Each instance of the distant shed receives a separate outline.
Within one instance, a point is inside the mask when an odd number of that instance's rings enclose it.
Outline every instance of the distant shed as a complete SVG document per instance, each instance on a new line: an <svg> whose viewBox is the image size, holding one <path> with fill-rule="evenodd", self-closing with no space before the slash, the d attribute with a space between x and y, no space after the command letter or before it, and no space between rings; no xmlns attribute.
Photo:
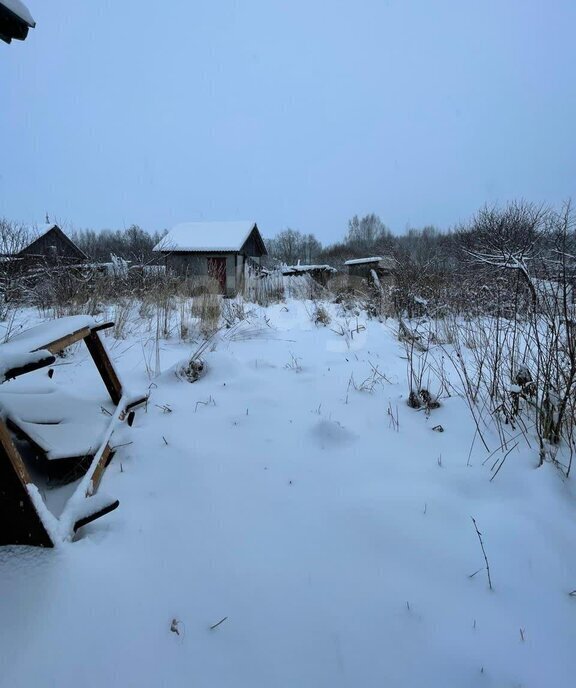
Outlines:
<svg viewBox="0 0 576 688"><path fill-rule="evenodd" d="M21 0L0 0L0 40L9 43L13 40L24 40L27 36L29 29L35 27L35 22L27 8Z"/></svg>
<svg viewBox="0 0 576 688"><path fill-rule="evenodd" d="M281 269L283 276L291 276L308 275L317 282L323 286L326 286L329 280L337 271L334 267L327 265L302 265L298 264L294 266L285 266Z"/></svg>
<svg viewBox="0 0 576 688"><path fill-rule="evenodd" d="M222 294L234 296L240 288L246 268L252 266L259 270L262 257L268 254L256 222L250 221L235 221L233 222L193 222L179 224L169 231L152 250L161 253L168 273L182 277L201 278L211 278L219 287Z"/></svg>
<svg viewBox="0 0 576 688"><path fill-rule="evenodd" d="M392 256L375 256L370 257L349 260L345 262L349 277L364 279L370 279L373 270L382 282L392 283L398 267L398 263Z"/></svg>

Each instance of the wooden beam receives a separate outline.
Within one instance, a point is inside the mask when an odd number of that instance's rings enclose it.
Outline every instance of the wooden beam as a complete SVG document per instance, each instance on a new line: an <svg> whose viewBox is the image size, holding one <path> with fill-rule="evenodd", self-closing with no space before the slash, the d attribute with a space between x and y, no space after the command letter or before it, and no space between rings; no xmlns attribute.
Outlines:
<svg viewBox="0 0 576 688"><path fill-rule="evenodd" d="M47 356L47 357L33 363L11 369L5 372L4 376L6 381L7 380L13 379L21 375L52 365L56 360L54 356Z"/></svg>
<svg viewBox="0 0 576 688"><path fill-rule="evenodd" d="M97 492L99 486L106 468L112 460L114 454L109 443L107 443L97 464L92 475L90 487L87 491L85 496L89 497L93 495Z"/></svg>
<svg viewBox="0 0 576 688"><path fill-rule="evenodd" d="M119 404L122 394L122 387L121 383L104 346L96 331L89 331L84 340L112 400L115 405Z"/></svg>
<svg viewBox="0 0 576 688"><path fill-rule="evenodd" d="M49 343L44 346L39 347L35 350L43 349L47 349L53 354L61 352L66 348L79 341L86 338L91 332L91 330L88 326L75 332L60 338Z"/></svg>
<svg viewBox="0 0 576 688"><path fill-rule="evenodd" d="M39 515L27 489L27 485L31 482L21 457L13 443L4 421L0 418L0 545L7 545L11 544L50 547L54 545Z"/></svg>
<svg viewBox="0 0 576 688"><path fill-rule="evenodd" d="M148 401L149 397L147 394L146 396L138 398L138 399L126 405L126 407L125 411L128 412L133 410L142 405L145 405Z"/></svg>
<svg viewBox="0 0 576 688"><path fill-rule="evenodd" d="M116 509L119 505L119 500L115 500L108 505L102 508L94 513L84 517L80 519L74 524L73 529L75 533L76 531L82 527L107 514L111 512Z"/></svg>
<svg viewBox="0 0 576 688"><path fill-rule="evenodd" d="M92 333L93 332L97 332L108 329L114 327L114 322L109 321L97 325L91 328Z"/></svg>

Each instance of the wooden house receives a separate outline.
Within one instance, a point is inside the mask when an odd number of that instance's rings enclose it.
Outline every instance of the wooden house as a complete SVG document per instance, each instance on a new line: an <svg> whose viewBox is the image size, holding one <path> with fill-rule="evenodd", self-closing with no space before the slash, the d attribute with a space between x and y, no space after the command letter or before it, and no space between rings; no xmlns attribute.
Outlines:
<svg viewBox="0 0 576 688"><path fill-rule="evenodd" d="M21 0L0 0L0 40L9 43L14 39L19 40L24 40L27 36L29 29L35 27L35 22L27 8Z"/></svg>
<svg viewBox="0 0 576 688"><path fill-rule="evenodd" d="M240 288L246 268L250 265L259 267L263 256L267 255L266 247L256 223L251 221L237 221L235 222L195 222L179 224L166 234L153 250L162 254L167 273L185 278L197 278L201 283L203 279L212 286L216 285L221 294L234 296Z"/></svg>
<svg viewBox="0 0 576 688"><path fill-rule="evenodd" d="M28 264L41 263L56 264L76 264L85 262L87 258L86 254L62 231L58 225L49 223L44 225L30 229L28 233L30 241L27 245L16 253L14 257L22 260Z"/></svg>

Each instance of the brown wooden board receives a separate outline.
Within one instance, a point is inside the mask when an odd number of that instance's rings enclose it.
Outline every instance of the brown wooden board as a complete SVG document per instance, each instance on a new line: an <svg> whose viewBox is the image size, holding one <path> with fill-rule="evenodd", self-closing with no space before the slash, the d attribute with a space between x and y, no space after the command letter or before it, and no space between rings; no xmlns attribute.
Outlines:
<svg viewBox="0 0 576 688"><path fill-rule="evenodd" d="M0 418L0 545L30 545L46 547L53 547L54 545L39 515L27 489L27 485L30 481L24 464L11 439L4 421Z"/></svg>
<svg viewBox="0 0 576 688"><path fill-rule="evenodd" d="M73 527L74 532L97 519L115 510L120 504L118 500L114 500L114 501L97 511L76 521Z"/></svg>
<svg viewBox="0 0 576 688"><path fill-rule="evenodd" d="M113 328L115 323L111 321L109 321L93 326L91 329L92 332L97 332L112 328Z"/></svg>
<svg viewBox="0 0 576 688"><path fill-rule="evenodd" d="M24 366L12 368L5 372L4 376L6 380L13 379L17 377L53 364L56 360L54 356L47 356L47 357L33 363L30 363Z"/></svg>
<svg viewBox="0 0 576 688"><path fill-rule="evenodd" d="M106 468L112 460L114 453L109 444L106 444L104 449L92 476L91 485L85 497L89 497L93 495L97 492L99 486Z"/></svg>
<svg viewBox="0 0 576 688"><path fill-rule="evenodd" d="M84 338L85 343L100 374L111 398L113 403L116 405L120 402L122 394L122 385L110 360L103 344L96 332L90 331Z"/></svg>
<svg viewBox="0 0 576 688"><path fill-rule="evenodd" d="M70 334L48 343L44 346L37 348L42 349L46 349L54 354L62 351L66 348L79 341L86 338L90 334L91 330L88 326Z"/></svg>

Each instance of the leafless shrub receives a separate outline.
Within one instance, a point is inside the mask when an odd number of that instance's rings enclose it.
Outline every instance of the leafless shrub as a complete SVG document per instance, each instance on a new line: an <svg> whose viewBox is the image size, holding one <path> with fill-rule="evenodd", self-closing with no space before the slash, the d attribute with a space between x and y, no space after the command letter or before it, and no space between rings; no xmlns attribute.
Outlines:
<svg viewBox="0 0 576 688"><path fill-rule="evenodd" d="M371 363L369 363L371 370L371 374L357 385L352 377L354 388L358 391L371 393L379 386L390 382L386 375L379 370L378 366L375 366Z"/></svg>
<svg viewBox="0 0 576 688"><path fill-rule="evenodd" d="M311 317L312 321L317 325L321 325L326 326L331 323L331 318L329 313L325 306L321 303L317 302L314 305Z"/></svg>
<svg viewBox="0 0 576 688"><path fill-rule="evenodd" d="M115 304L114 311L114 325L113 334L116 339L125 339L128 333L128 326L133 307L133 302L128 299L122 299Z"/></svg>
<svg viewBox="0 0 576 688"><path fill-rule="evenodd" d="M290 352L290 361L285 364L285 368L293 371L298 373L302 371L301 362L300 364L301 359L298 357L296 357L294 353Z"/></svg>
<svg viewBox="0 0 576 688"><path fill-rule="evenodd" d="M221 313L223 322L226 328L231 328L238 323L246 321L249 316L244 299L240 296L233 299L225 299L222 303Z"/></svg>
<svg viewBox="0 0 576 688"><path fill-rule="evenodd" d="M205 371L205 364L203 358L203 354L207 351L209 347L214 345L214 341L217 335L218 329L205 338L193 352L187 361L176 370L177 377L191 383L197 381Z"/></svg>
<svg viewBox="0 0 576 688"><path fill-rule="evenodd" d="M192 307L191 305L192 314L199 319L200 331L204 337L208 337L218 329L220 320L221 310L221 296L217 293L211 292L207 292L192 299Z"/></svg>

